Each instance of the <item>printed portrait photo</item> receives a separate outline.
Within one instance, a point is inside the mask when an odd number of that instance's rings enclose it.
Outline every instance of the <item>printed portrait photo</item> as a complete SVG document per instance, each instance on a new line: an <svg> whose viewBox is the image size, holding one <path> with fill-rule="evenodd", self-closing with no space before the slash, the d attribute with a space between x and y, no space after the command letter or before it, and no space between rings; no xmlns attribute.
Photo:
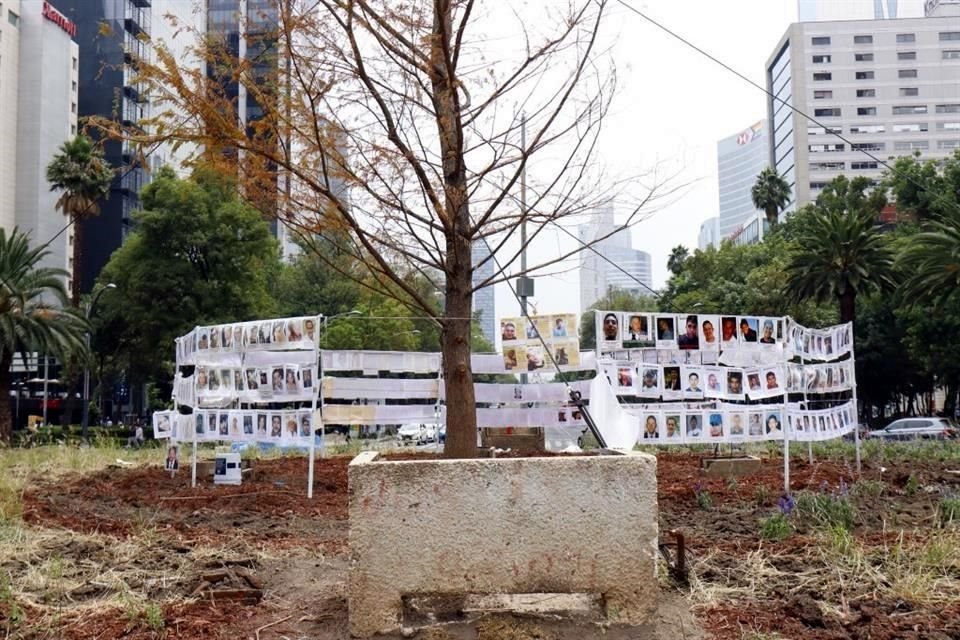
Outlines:
<svg viewBox="0 0 960 640"><path fill-rule="evenodd" d="M284 369L281 367L276 367L271 370L271 389L276 394L280 394L284 393Z"/></svg>
<svg viewBox="0 0 960 640"><path fill-rule="evenodd" d="M229 391L233 389L233 370L229 369L220 369L220 383L224 392Z"/></svg>
<svg viewBox="0 0 960 640"><path fill-rule="evenodd" d="M604 342L611 343L615 342L619 343L620 339L620 322L617 314L612 312L598 314L598 318L601 319L601 324L599 334Z"/></svg>
<svg viewBox="0 0 960 640"><path fill-rule="evenodd" d="M297 370L294 368L287 368L285 371L285 381L284 386L286 394L296 395L299 391L297 375Z"/></svg>
<svg viewBox="0 0 960 640"><path fill-rule="evenodd" d="M267 345L271 344L272 340L272 324L269 322L264 322L259 325L258 336L259 334L259 343L263 345Z"/></svg>
<svg viewBox="0 0 960 640"><path fill-rule="evenodd" d="M286 332L285 323L282 321L277 321L273 323L272 332L272 343L277 345L286 343Z"/></svg>
<svg viewBox="0 0 960 640"><path fill-rule="evenodd" d="M782 434L782 427L780 413L778 412L771 412L767 414L766 423L766 435L777 435Z"/></svg>
<svg viewBox="0 0 960 640"><path fill-rule="evenodd" d="M211 392L215 392L219 391L221 386L219 373L215 370L210 370L208 376L209 374L209 389Z"/></svg>
<svg viewBox="0 0 960 640"><path fill-rule="evenodd" d="M525 348L521 346L504 347L503 356L505 370L510 371L519 370L522 362L525 366L526 356Z"/></svg>
<svg viewBox="0 0 960 640"><path fill-rule="evenodd" d="M751 436L758 437L763 435L764 431L762 422L763 418L759 412L750 412L748 415L748 434Z"/></svg>
<svg viewBox="0 0 960 640"><path fill-rule="evenodd" d="M777 340L775 333L775 329L774 320L770 318L764 318L761 325L761 333L759 341L761 344L770 345L776 344Z"/></svg>
<svg viewBox="0 0 960 640"><path fill-rule="evenodd" d="M728 417L729 431L731 436L742 436L745 434L744 427L745 418L743 413L738 411L739 412L731 412Z"/></svg>
<svg viewBox="0 0 960 640"><path fill-rule="evenodd" d="M651 396L655 397L659 395L659 368L646 366L641 369L641 381L639 394L649 397Z"/></svg>
<svg viewBox="0 0 960 640"><path fill-rule="evenodd" d="M712 349L715 350L719 347L719 318L716 316L707 316L699 315L700 325L700 348L708 350Z"/></svg>
<svg viewBox="0 0 960 640"><path fill-rule="evenodd" d="M217 416L216 412L209 412L207 415L207 432L208 436L217 434Z"/></svg>
<svg viewBox="0 0 960 640"><path fill-rule="evenodd" d="M516 323L512 320L501 321L501 338L504 343L517 341Z"/></svg>
<svg viewBox="0 0 960 640"><path fill-rule="evenodd" d="M201 413L195 413L195 433L199 436L204 434L205 428L204 429L205 421L205 415Z"/></svg>
<svg viewBox="0 0 960 640"><path fill-rule="evenodd" d="M677 339L677 345L680 350L698 350L700 347L700 337L699 335L698 316L694 315L687 315L684 321L684 324Z"/></svg>
<svg viewBox="0 0 960 640"><path fill-rule="evenodd" d="M304 331L304 335L307 340L314 342L316 338L316 322L314 318L307 318L303 320Z"/></svg>
<svg viewBox="0 0 960 640"><path fill-rule="evenodd" d="M722 439L724 434L723 419L723 414L719 412L713 412L708 414L709 426L709 437L712 439Z"/></svg>
<svg viewBox="0 0 960 640"><path fill-rule="evenodd" d="M198 350L208 350L210 345L209 344L208 332L206 329L202 329L199 334L198 343Z"/></svg>
<svg viewBox="0 0 960 640"><path fill-rule="evenodd" d="M758 372L748 372L747 377L748 387L751 392L755 392L761 390L760 376Z"/></svg>
<svg viewBox="0 0 960 640"><path fill-rule="evenodd" d="M729 316L723 316L721 319L721 340L724 346L731 346L737 342L737 321L735 317Z"/></svg>
<svg viewBox="0 0 960 640"><path fill-rule="evenodd" d="M245 335L245 342L248 347L254 347L259 344L258 335L258 324L247 324L244 331Z"/></svg>
<svg viewBox="0 0 960 640"><path fill-rule="evenodd" d="M741 317L738 324L741 343L756 343L758 340L758 319L750 317Z"/></svg>
<svg viewBox="0 0 960 640"><path fill-rule="evenodd" d="M257 370L254 368L247 368L245 371L246 389L250 391L254 391L259 389L259 378Z"/></svg>
<svg viewBox="0 0 960 640"><path fill-rule="evenodd" d="M648 316L639 314L630 314L629 316L626 334L624 337L625 342L629 341L634 342L646 341L650 339L649 328L649 320Z"/></svg>
<svg viewBox="0 0 960 640"><path fill-rule="evenodd" d="M282 435L282 415L278 413L274 413L270 415L270 438L280 438Z"/></svg>
<svg viewBox="0 0 960 640"><path fill-rule="evenodd" d="M221 412L219 415L219 435L224 436L229 435L229 415L225 412Z"/></svg>
<svg viewBox="0 0 960 640"><path fill-rule="evenodd" d="M656 327L657 331L656 336L657 341L662 342L674 342L676 338L675 322L676 320L674 316L656 316Z"/></svg>
<svg viewBox="0 0 960 640"><path fill-rule="evenodd" d="M233 336L232 327L228 325L222 327L221 332L222 332L222 336L221 340L222 348L226 350L231 349L233 345Z"/></svg>
<svg viewBox="0 0 960 640"><path fill-rule="evenodd" d="M313 432L312 423L312 418L310 413L302 413L300 416L300 437L310 437Z"/></svg>
<svg viewBox="0 0 960 640"><path fill-rule="evenodd" d="M765 382L765 388L769 391L781 391L780 382L777 377L777 370L773 369L765 370L764 376Z"/></svg>
<svg viewBox="0 0 960 640"><path fill-rule="evenodd" d="M683 391L686 396L695 397L702 397L704 391L702 377L703 373L699 368L682 367L683 385Z"/></svg>
<svg viewBox="0 0 960 640"><path fill-rule="evenodd" d="M198 391L207 391L209 384L209 378L207 370L205 367L197 367L196 371L195 384Z"/></svg>
<svg viewBox="0 0 960 640"><path fill-rule="evenodd" d="M526 352L526 371L534 371L543 368L545 365L545 360L542 347L527 347Z"/></svg>
<svg viewBox="0 0 960 640"><path fill-rule="evenodd" d="M243 432L245 436L252 436L254 433L254 425L253 427L254 416L251 414L243 414Z"/></svg>
<svg viewBox="0 0 960 640"><path fill-rule="evenodd" d="M703 415L696 413L688 413L686 416L686 436L689 438L700 438L703 434Z"/></svg>
<svg viewBox="0 0 960 640"><path fill-rule="evenodd" d="M663 386L663 391L681 391L682 388L680 380L680 366L666 366L663 370L664 381Z"/></svg>
<svg viewBox="0 0 960 640"><path fill-rule="evenodd" d="M642 439L646 440L657 439L659 438L659 414L646 414L644 421L644 426L642 435Z"/></svg>
<svg viewBox="0 0 960 640"><path fill-rule="evenodd" d="M309 390L313 388L313 377L311 368L308 367L301 370L302 386L304 390Z"/></svg>
<svg viewBox="0 0 960 640"><path fill-rule="evenodd" d="M729 371L727 374L727 384L726 393L730 396L742 396L744 392L743 389L743 374L739 371Z"/></svg>
<svg viewBox="0 0 960 640"><path fill-rule="evenodd" d="M239 369L233 369L233 377L234 381L233 384L234 390L239 391L244 391L244 384L242 371Z"/></svg>
<svg viewBox="0 0 960 640"><path fill-rule="evenodd" d="M715 368L704 369L704 375L706 379L705 387L707 395L711 397L717 397L723 393L723 388L722 384L723 378L722 370Z"/></svg>
<svg viewBox="0 0 960 640"><path fill-rule="evenodd" d="M666 438L679 438L681 435L681 416L678 414L665 415L664 421L666 430L665 433Z"/></svg>
<svg viewBox="0 0 960 640"><path fill-rule="evenodd" d="M210 329L210 349L220 349L221 338L220 327L214 327Z"/></svg>
<svg viewBox="0 0 960 640"><path fill-rule="evenodd" d="M258 436L262 436L264 437L268 435L268 415L265 413L256 413L257 432L256 432Z"/></svg>
<svg viewBox="0 0 960 640"><path fill-rule="evenodd" d="M568 338L568 320L566 316L562 315L551 316L551 336L554 338Z"/></svg>
<svg viewBox="0 0 960 640"><path fill-rule="evenodd" d="M633 388L633 371L632 367L618 367L617 372L617 386L620 388Z"/></svg>
<svg viewBox="0 0 960 640"><path fill-rule="evenodd" d="M298 343L302 341L303 337L303 322L299 319L290 319L287 324L287 333L286 337L288 343Z"/></svg>

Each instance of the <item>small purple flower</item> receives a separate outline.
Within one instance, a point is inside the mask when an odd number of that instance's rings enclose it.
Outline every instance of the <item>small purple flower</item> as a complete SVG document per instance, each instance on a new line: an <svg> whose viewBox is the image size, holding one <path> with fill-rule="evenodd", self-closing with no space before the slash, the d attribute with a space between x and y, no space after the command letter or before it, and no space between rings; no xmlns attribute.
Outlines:
<svg viewBox="0 0 960 640"><path fill-rule="evenodd" d="M839 489L839 497L847 497L849 494L849 486L844 479L841 478Z"/></svg>
<svg viewBox="0 0 960 640"><path fill-rule="evenodd" d="M781 514L788 516L790 515L795 507L795 503L791 495L783 494L779 499L778 504Z"/></svg>
<svg viewBox="0 0 960 640"><path fill-rule="evenodd" d="M695 485L694 488L694 493L699 495L702 491L703 486L701 481L698 480Z"/></svg>

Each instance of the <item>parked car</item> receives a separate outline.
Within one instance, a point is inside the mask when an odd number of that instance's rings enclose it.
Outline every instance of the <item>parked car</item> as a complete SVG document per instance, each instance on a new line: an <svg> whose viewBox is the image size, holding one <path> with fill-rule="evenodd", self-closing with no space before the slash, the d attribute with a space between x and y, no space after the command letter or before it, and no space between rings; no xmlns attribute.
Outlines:
<svg viewBox="0 0 960 640"><path fill-rule="evenodd" d="M895 420L883 429L871 432L869 437L897 440L924 439L955 439L960 437L960 429L947 418L935 417L914 417Z"/></svg>
<svg viewBox="0 0 960 640"><path fill-rule="evenodd" d="M403 424L397 431L397 438L401 445L412 444L419 445L434 441L437 437L435 425L417 424Z"/></svg>

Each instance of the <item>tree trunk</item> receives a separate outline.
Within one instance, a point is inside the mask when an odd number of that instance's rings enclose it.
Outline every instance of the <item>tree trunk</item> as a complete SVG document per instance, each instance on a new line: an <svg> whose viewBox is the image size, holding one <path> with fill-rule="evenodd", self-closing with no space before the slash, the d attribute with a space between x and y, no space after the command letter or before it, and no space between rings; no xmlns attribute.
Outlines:
<svg viewBox="0 0 960 640"><path fill-rule="evenodd" d="M81 269L82 249L83 227L83 220L78 214L72 214L74 238L72 253L72 263L71 302L74 307L79 308L81 291L81 282L82 274Z"/></svg>
<svg viewBox="0 0 960 640"><path fill-rule="evenodd" d="M840 305L840 323L854 322L855 318L855 293L851 290L848 289L845 293L841 294L839 299Z"/></svg>
<svg viewBox="0 0 960 640"><path fill-rule="evenodd" d="M9 393L11 377L10 372L11 361L9 357L2 357L0 360L0 446L10 446L12 439L13 421L10 409L10 397Z"/></svg>
<svg viewBox="0 0 960 640"><path fill-rule="evenodd" d="M444 184L445 241L446 247L445 265L446 293L444 326L441 337L447 408L447 431L444 455L449 458L475 457L477 452L477 420L471 361L472 276L473 272L470 229L471 225L463 145L463 126L457 90L458 81L451 54L452 4L449 0L437 0L434 4L433 36L431 43L431 88L442 161Z"/></svg>
<svg viewBox="0 0 960 640"><path fill-rule="evenodd" d="M777 208L773 207L774 208L768 208L765 212L768 224L771 229L778 223L779 212Z"/></svg>

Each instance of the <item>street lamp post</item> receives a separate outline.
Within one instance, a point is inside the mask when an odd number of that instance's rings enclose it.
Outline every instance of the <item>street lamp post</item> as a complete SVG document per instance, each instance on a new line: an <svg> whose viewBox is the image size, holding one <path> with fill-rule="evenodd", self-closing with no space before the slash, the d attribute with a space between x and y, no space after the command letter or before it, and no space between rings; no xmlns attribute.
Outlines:
<svg viewBox="0 0 960 640"><path fill-rule="evenodd" d="M84 369L83 403L82 408L82 438L84 442L88 442L89 416L89 404L90 370L89 362L85 362ZM116 289L115 283L109 283L104 286L95 292L86 311L86 317L88 324L93 315L99 297L107 290ZM90 349L92 329L88 328L86 332L85 339L88 355Z"/></svg>

